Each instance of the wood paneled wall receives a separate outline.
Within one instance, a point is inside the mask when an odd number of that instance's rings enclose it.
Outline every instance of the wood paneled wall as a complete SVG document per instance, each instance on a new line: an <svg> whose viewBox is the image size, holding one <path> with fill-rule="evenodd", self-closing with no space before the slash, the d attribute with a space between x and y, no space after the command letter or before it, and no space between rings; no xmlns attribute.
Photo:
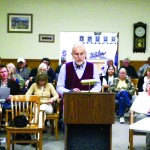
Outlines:
<svg viewBox="0 0 150 150"><path fill-rule="evenodd" d="M33 69L34 68L38 68L38 67L40 63L41 59L26 59L27 64L29 68ZM12 64L17 65L17 59L1 59L0 63L1 61L1 64L7 65L5 64L9 63L14 63ZM57 59L51 59L50 62L51 67L54 69L54 72L55 70L59 64L59 60Z"/></svg>
<svg viewBox="0 0 150 150"><path fill-rule="evenodd" d="M28 67L32 68L30 69L34 68L37 68L39 66L41 59L26 59ZM130 65L134 66L137 72L138 70L141 66L147 62L148 61L142 61L134 60L132 61L131 59L130 64ZM5 64L10 63L10 62L15 64L16 66L17 62L17 59L0 59L0 63ZM59 60L57 59L51 59L50 62L51 67L55 70L59 64ZM123 62L123 60L120 60L120 66L122 66ZM97 63L96 65L98 65ZM100 64L101 66L101 63Z"/></svg>
<svg viewBox="0 0 150 150"><path fill-rule="evenodd" d="M137 72L141 66L146 63L148 62L146 61L140 61L136 60L132 61L130 59L130 65L134 66ZM120 66L122 66L123 62L123 60L120 60Z"/></svg>

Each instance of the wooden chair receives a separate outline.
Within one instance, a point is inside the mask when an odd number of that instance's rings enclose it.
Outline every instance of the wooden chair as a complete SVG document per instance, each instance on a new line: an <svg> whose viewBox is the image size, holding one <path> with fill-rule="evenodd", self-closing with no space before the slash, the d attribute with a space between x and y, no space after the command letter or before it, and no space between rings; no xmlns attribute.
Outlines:
<svg viewBox="0 0 150 150"><path fill-rule="evenodd" d="M139 78L132 78L131 81L132 82L134 86L136 91L134 95L138 95L138 84Z"/></svg>
<svg viewBox="0 0 150 150"><path fill-rule="evenodd" d="M6 117L6 115L4 114L2 114L2 104L0 102L0 131L5 131L5 127L6 121L5 123ZM11 116L11 114L9 114L8 117L9 119Z"/></svg>
<svg viewBox="0 0 150 150"><path fill-rule="evenodd" d="M147 134L143 132L139 132L132 130L134 129L129 129L129 149L132 150L133 150L133 139L134 135L144 136ZM130 117L129 121L129 125L134 123L134 116L137 114L135 112L131 111L130 112L129 118Z"/></svg>
<svg viewBox="0 0 150 150"><path fill-rule="evenodd" d="M49 120L50 124L52 125L52 129L54 129L55 133L56 140L58 140L58 121L59 117L60 103L60 99L57 99L57 101L55 101L54 106L54 113L50 114L48 114L46 115L46 119Z"/></svg>
<svg viewBox="0 0 150 150"><path fill-rule="evenodd" d="M146 135L146 133L140 132L135 131L131 129L129 129L129 149L132 150L133 150L133 136L136 135ZM138 96L138 86L137 88L139 79L137 78L133 78L135 79L131 79L131 82L134 84L136 91L134 95L134 100L136 97L137 94ZM135 112L131 111L130 110L129 117L129 124L133 124L134 122L134 118L136 114Z"/></svg>
<svg viewBox="0 0 150 150"><path fill-rule="evenodd" d="M8 126L8 114L10 110L8 111L6 111L6 122L7 140L7 150L10 150L10 144L12 144L12 149L14 149L14 144L21 143L29 143L33 144L36 143L36 149L42 150L42 134L43 128L38 125L38 120L40 104L40 97L35 95L26 96L24 95L15 95L11 97L11 106L12 120L13 120L15 116L21 115L25 115L29 121L29 125L26 127L20 128ZM17 133L29 133L35 135L35 138L31 140L21 141L23 140L17 140L14 138Z"/></svg>

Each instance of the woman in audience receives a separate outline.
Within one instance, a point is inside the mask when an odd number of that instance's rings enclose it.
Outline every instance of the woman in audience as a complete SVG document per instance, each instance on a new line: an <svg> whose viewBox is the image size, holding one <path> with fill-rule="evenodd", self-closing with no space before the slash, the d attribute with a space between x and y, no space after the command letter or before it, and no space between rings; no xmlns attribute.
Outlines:
<svg viewBox="0 0 150 150"><path fill-rule="evenodd" d="M125 122L124 115L126 108L130 107L131 105L131 101L133 93L134 95L135 90L134 86L130 79L126 77L127 75L125 68L121 68L119 71L118 77L114 79L112 84L110 88L111 93L112 92L116 92L116 102L119 106L118 115L119 113L120 119L120 123L124 123Z"/></svg>
<svg viewBox="0 0 150 150"><path fill-rule="evenodd" d="M114 78L118 77L117 76L115 73L115 69L114 66L109 66L106 72L106 74L103 78L102 83L104 89L104 93L105 92L110 90L110 87L113 82Z"/></svg>
<svg viewBox="0 0 150 150"><path fill-rule="evenodd" d="M55 73L51 66L50 65L50 59L48 58L43 58L41 61L41 63L45 63L47 66L47 74L49 77L50 79L51 77L51 82L54 82L56 78ZM39 68L33 68L30 73L29 76L30 77L35 77L37 75L38 69Z"/></svg>
<svg viewBox="0 0 150 150"><path fill-rule="evenodd" d="M13 80L17 82L20 86L20 89L23 89L25 85L25 81L24 80L20 75L16 73L16 68L14 64L13 63L9 63L6 65L8 72L8 78Z"/></svg>
<svg viewBox="0 0 150 150"><path fill-rule="evenodd" d="M145 72L143 77L139 78L138 87L138 92L141 92L145 90L146 88L145 87L148 81L149 83L150 79L150 67L148 67Z"/></svg>
<svg viewBox="0 0 150 150"><path fill-rule="evenodd" d="M45 63L41 63L38 68L38 70L37 74L39 74L43 72L45 72L47 75L47 65ZM28 86L28 90L32 84L36 82L36 76L32 77L30 77L29 85ZM52 81L50 77L48 75L48 82L51 83L52 83Z"/></svg>
<svg viewBox="0 0 150 150"><path fill-rule="evenodd" d="M114 64L113 60L112 59L108 59L105 65L101 68L102 70L102 76L105 76L106 74L106 72L109 66L113 66L115 70L115 74L117 74L117 68Z"/></svg>
<svg viewBox="0 0 150 150"><path fill-rule="evenodd" d="M40 110L44 110L44 122L46 119L46 114L51 114L53 113L53 109L52 105L54 101L56 101L59 97L59 96L51 83L48 83L48 76L45 72L41 72L43 73L38 74L36 78L36 83L33 83L27 92L26 95L37 95L41 96L41 102L40 100L41 105L40 106ZM41 121L42 116L42 112L39 116L39 125L40 125L44 126L42 120Z"/></svg>
<svg viewBox="0 0 150 150"><path fill-rule="evenodd" d="M145 118L149 116L150 112L150 81L146 83L145 89L144 91L146 92L141 92L136 98L133 103L130 109L131 110L137 113L137 115L135 117L135 122ZM149 150L150 148L150 133L147 133L146 138L146 148Z"/></svg>
<svg viewBox="0 0 150 150"><path fill-rule="evenodd" d="M150 67L148 67L145 74L143 87L143 91L145 91L147 83L149 83L150 81Z"/></svg>

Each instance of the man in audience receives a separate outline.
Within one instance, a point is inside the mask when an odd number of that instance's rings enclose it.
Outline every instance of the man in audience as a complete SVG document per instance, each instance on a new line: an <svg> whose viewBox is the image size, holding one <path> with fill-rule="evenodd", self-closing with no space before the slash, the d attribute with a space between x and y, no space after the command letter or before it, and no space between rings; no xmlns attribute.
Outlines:
<svg viewBox="0 0 150 150"><path fill-rule="evenodd" d="M45 63L47 66L47 74L51 79L52 83L54 81L56 77L55 78L55 73L53 69L52 69L50 65L50 61L49 58L43 58L41 61L41 63ZM32 78L36 76L38 71L38 68L33 68L30 73L29 75L30 79L31 82Z"/></svg>
<svg viewBox="0 0 150 150"><path fill-rule="evenodd" d="M98 71L95 65L91 63L86 61L86 51L84 47L81 43L78 43L74 45L72 49L72 53L73 61L65 64L61 67L58 79L57 86L57 91L62 97L64 92L68 92L72 91L73 92L79 92L82 90L89 90L89 88L88 86L82 85L80 81L84 79L96 79L97 83L93 86L90 87L91 89L91 91L101 91L101 85L99 77Z"/></svg>
<svg viewBox="0 0 150 150"><path fill-rule="evenodd" d="M115 69L115 74L119 73L116 71L118 71L116 66L114 64L113 59L107 59L105 64L102 66L101 71L102 76L105 76L108 68L111 66L113 66Z"/></svg>
<svg viewBox="0 0 150 150"><path fill-rule="evenodd" d="M17 82L11 79L8 79L8 71L6 67L6 66L1 64L0 67L0 87L5 88L10 88L10 95L15 95L19 94L20 92L20 87L18 83L15 83ZM2 103L2 113L4 113L6 109L11 109L10 98L10 96L3 102L5 103ZM1 118L0 120L1 122Z"/></svg>
<svg viewBox="0 0 150 150"><path fill-rule="evenodd" d="M66 64L66 59L67 58L63 57L61 59L61 64L56 68L55 72L56 76L56 80L58 80L59 73L61 68L63 64Z"/></svg>
<svg viewBox="0 0 150 150"><path fill-rule="evenodd" d="M121 66L119 70L122 68L125 68L127 72L127 76L130 78L138 78L136 71L133 65L132 67L130 64L130 60L127 58L126 57L123 61L123 66Z"/></svg>
<svg viewBox="0 0 150 150"><path fill-rule="evenodd" d="M145 73L147 68L150 67L150 57L148 57L147 63L140 67L137 73L138 75L138 77L143 77Z"/></svg>
<svg viewBox="0 0 150 150"><path fill-rule="evenodd" d="M16 73L20 75L24 80L25 81L25 85L29 84L28 83L28 82L30 71L26 66L25 68L24 62L25 64L25 60L22 58L18 58L17 62Z"/></svg>

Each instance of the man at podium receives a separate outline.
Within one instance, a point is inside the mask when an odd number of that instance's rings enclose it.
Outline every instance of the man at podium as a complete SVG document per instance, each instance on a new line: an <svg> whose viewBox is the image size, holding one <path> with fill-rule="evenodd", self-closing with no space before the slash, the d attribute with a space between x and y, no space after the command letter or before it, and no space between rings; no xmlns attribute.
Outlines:
<svg viewBox="0 0 150 150"><path fill-rule="evenodd" d="M73 61L65 64L61 67L60 73L58 78L57 87L57 91L62 97L64 92L75 92L86 91L91 90L89 91L96 92L102 91L101 90L101 85L99 76L98 71L95 65L92 63L86 61L86 51L83 45L84 44L78 43L76 45L75 43L72 49L72 55ZM81 80L85 80L83 79L95 79L96 81L96 83L94 85L90 86L90 89L89 89L89 85L82 85Z"/></svg>

